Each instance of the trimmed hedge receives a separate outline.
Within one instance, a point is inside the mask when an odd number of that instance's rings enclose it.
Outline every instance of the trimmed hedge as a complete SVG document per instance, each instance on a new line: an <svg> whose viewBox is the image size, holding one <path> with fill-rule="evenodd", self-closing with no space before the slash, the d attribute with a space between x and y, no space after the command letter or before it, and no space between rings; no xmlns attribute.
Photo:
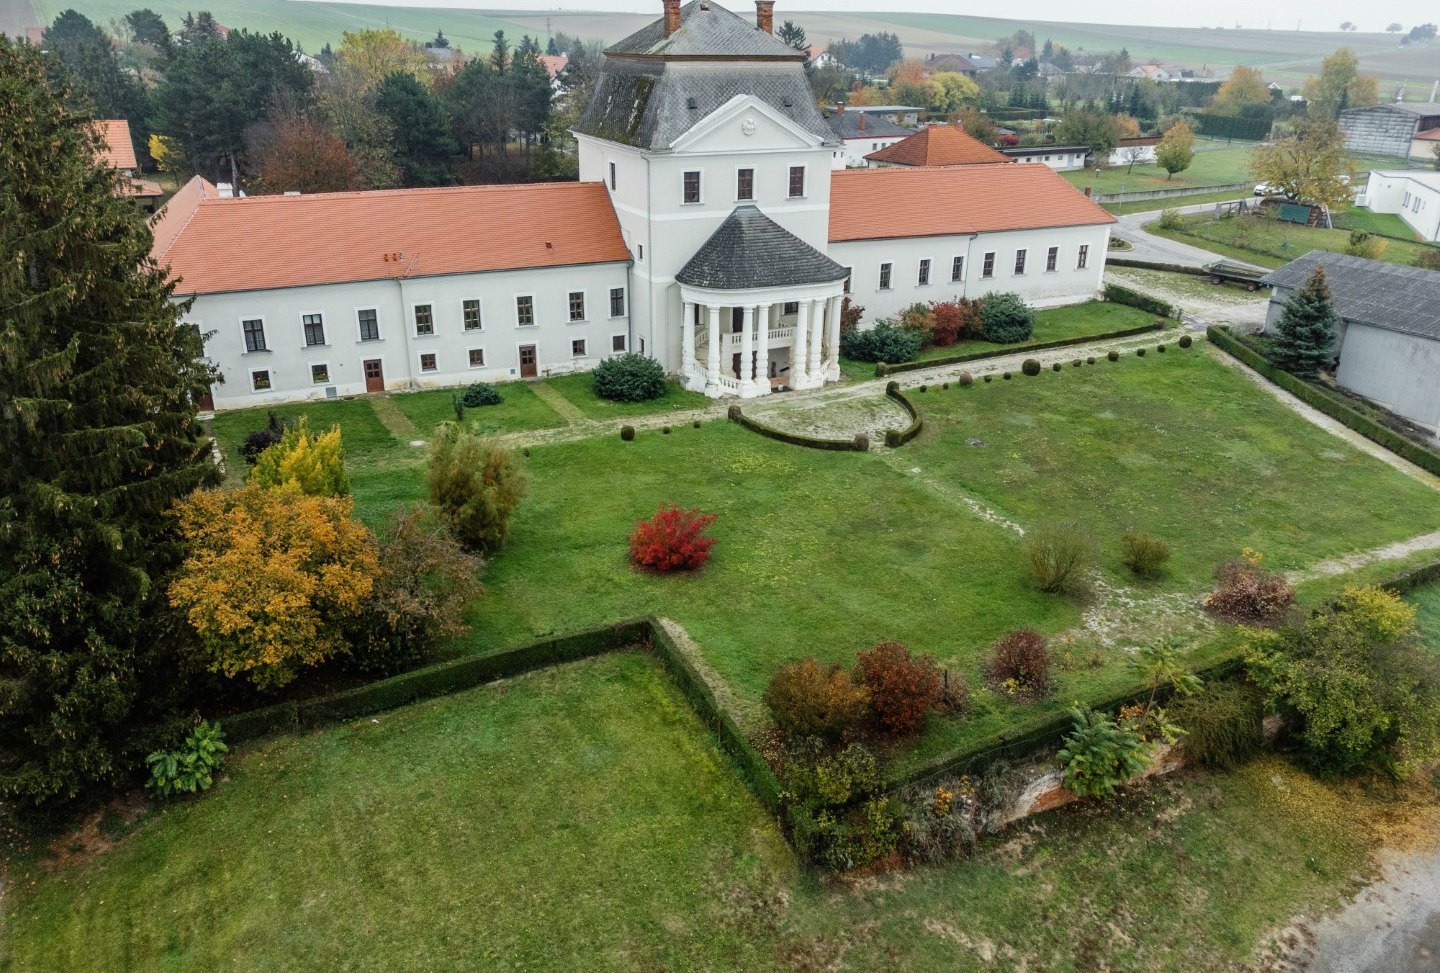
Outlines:
<svg viewBox="0 0 1440 973"><path fill-rule="evenodd" d="M1122 285L1111 283L1104 286L1104 299L1109 302L1135 307L1150 313L1173 319L1178 318L1176 310L1171 304Z"/></svg>
<svg viewBox="0 0 1440 973"><path fill-rule="evenodd" d="M1206 330L1209 341L1281 388L1351 429L1432 474L1440 475L1440 454L1411 440L1358 411L1338 397L1275 366L1257 352L1246 346L1226 328L1211 326Z"/></svg>
<svg viewBox="0 0 1440 973"><path fill-rule="evenodd" d="M1011 355L1021 352L1039 351L1100 341L1120 339L1163 330L1163 325L1153 323L1142 326L1102 333L1023 345L1014 349L979 352L939 357L898 364L884 364L884 370L877 364L876 377L885 377L890 374L932 367L939 367Z"/></svg>
<svg viewBox="0 0 1440 973"><path fill-rule="evenodd" d="M887 447L896 448L911 441L919 435L923 428L923 422L916 407L900 388L897 382L893 380L886 385L885 394L902 406L911 418L911 422L904 430L886 429L885 439Z"/></svg>
<svg viewBox="0 0 1440 973"><path fill-rule="evenodd" d="M843 440L827 439L806 436L777 429L745 415L739 405L731 405L728 411L728 417L743 427L766 437L788 444L811 448L834 451L863 451L868 449L868 443L862 448L857 439Z"/></svg>
<svg viewBox="0 0 1440 973"><path fill-rule="evenodd" d="M1209 278L1209 273L1201 268L1175 264L1148 261L1129 258L1121 258L1107 255L1106 266L1116 266L1155 270Z"/></svg>

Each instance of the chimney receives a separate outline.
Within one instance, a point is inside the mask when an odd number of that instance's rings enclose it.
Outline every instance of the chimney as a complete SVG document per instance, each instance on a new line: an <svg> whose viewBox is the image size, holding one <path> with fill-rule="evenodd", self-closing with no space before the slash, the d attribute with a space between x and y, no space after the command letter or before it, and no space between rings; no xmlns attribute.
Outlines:
<svg viewBox="0 0 1440 973"><path fill-rule="evenodd" d="M846 106L844 102L836 102L836 114L842 116L845 114Z"/></svg>
<svg viewBox="0 0 1440 973"><path fill-rule="evenodd" d="M858 128L860 132L864 132L866 129L866 113L862 112L860 115L859 124Z"/></svg>
<svg viewBox="0 0 1440 973"><path fill-rule="evenodd" d="M664 36L669 38L680 26L680 0L662 0L663 4Z"/></svg>
<svg viewBox="0 0 1440 973"><path fill-rule="evenodd" d="M775 0L755 0L756 12L756 24L759 29L767 33L773 33L773 17Z"/></svg>

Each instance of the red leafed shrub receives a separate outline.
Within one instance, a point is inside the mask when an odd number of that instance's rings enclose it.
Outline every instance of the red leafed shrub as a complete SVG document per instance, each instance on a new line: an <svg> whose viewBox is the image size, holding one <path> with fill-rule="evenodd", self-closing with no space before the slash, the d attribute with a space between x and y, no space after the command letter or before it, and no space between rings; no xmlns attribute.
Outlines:
<svg viewBox="0 0 1440 973"><path fill-rule="evenodd" d="M1268 624L1280 621L1293 602L1294 591L1281 575L1267 571L1260 567L1258 554L1242 559L1233 559L1225 562L1216 570L1217 586L1205 599L1205 605L1212 614L1229 621L1257 624Z"/></svg>
<svg viewBox="0 0 1440 973"><path fill-rule="evenodd" d="M857 662L860 678L869 692L871 707L883 733L898 736L913 734L923 727L927 713L940 707L943 700L940 669L929 654L915 656L902 644L895 642L880 642L870 650L858 652Z"/></svg>
<svg viewBox="0 0 1440 973"><path fill-rule="evenodd" d="M979 299L957 298L951 301L933 302L930 306L933 322L931 329L931 343L936 346L950 346L963 339L979 337L981 330L981 309L984 302Z"/></svg>
<svg viewBox="0 0 1440 973"><path fill-rule="evenodd" d="M777 726L788 735L815 736L837 741L858 725L867 714L868 699L865 687L856 683L850 672L836 664L824 665L809 657L801 661L782 666L772 678L763 698Z"/></svg>
<svg viewBox="0 0 1440 973"><path fill-rule="evenodd" d="M842 300L841 315L841 325L842 333L847 333L854 330L858 325L864 312L865 308L852 302L849 296L844 296Z"/></svg>
<svg viewBox="0 0 1440 973"><path fill-rule="evenodd" d="M704 529L716 519L716 515L701 513L698 508L686 510L667 502L650 520L638 522L629 540L631 559L635 564L661 571L692 570L701 567L708 558L715 539L704 536Z"/></svg>
<svg viewBox="0 0 1440 973"><path fill-rule="evenodd" d="M1044 637L1032 629L1022 629L1005 634L996 642L988 673L990 681L1000 690L1011 696L1037 698L1048 692L1050 684L1050 657Z"/></svg>

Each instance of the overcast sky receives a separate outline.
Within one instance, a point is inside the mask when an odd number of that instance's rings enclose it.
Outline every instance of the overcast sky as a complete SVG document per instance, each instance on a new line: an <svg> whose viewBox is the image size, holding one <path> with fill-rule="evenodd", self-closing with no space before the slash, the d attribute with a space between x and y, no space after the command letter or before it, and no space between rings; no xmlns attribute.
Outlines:
<svg viewBox="0 0 1440 973"><path fill-rule="evenodd" d="M1372 3L1359 0L1284 0L1269 3L1252 0L1211 0L1201 3L1140 3L1135 0L1090 0L1084 4L1068 0L1032 0L1013 6L978 4L958 5L950 0L778 0L777 10L894 10L1004 17L1023 20L1152 25L1294 29L1298 20L1305 29L1336 30L1342 21L1353 20L1361 30L1380 32L1391 22L1401 22L1406 28L1425 21L1440 21L1440 4L1434 0L1381 0ZM543 0L498 0L494 3L478 3L473 0L379 0L392 5L527 10L561 9ZM646 12L660 9L660 0L585 0L562 9ZM738 10L750 6L748 0L720 0L721 4Z"/></svg>

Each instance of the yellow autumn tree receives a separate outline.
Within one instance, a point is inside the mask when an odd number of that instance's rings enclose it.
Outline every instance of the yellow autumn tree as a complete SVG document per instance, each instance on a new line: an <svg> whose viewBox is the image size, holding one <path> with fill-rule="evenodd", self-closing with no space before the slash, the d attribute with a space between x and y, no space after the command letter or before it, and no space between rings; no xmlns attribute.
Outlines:
<svg viewBox="0 0 1440 973"><path fill-rule="evenodd" d="M1223 114L1238 115L1247 104L1268 104L1271 100L1270 93L1262 74L1258 69L1240 64L1232 69L1231 73L1212 98L1212 108Z"/></svg>
<svg viewBox="0 0 1440 973"><path fill-rule="evenodd" d="M395 30L367 28L356 32L342 31L342 42L335 54L341 65L355 72L364 79L367 88L374 89L388 75L398 72L409 73L428 86L431 80L431 73L428 68L428 57L420 46L407 40Z"/></svg>
<svg viewBox="0 0 1440 973"><path fill-rule="evenodd" d="M273 488L294 484L303 493L314 496L347 496L351 492L345 465L341 431L338 424L325 433L314 434L309 431L306 418L302 416L294 426L286 430L280 442L261 452L247 479L247 483L258 487Z"/></svg>
<svg viewBox="0 0 1440 973"><path fill-rule="evenodd" d="M379 567L378 545L372 533L352 517L353 503L348 497L308 496L293 485L275 489L247 486L235 491L201 490L177 504L175 511L187 555L167 590L171 605L182 611L197 635L206 668L233 678L245 678L261 689L273 689L289 683L303 670L350 651L347 633L366 608Z"/></svg>
<svg viewBox="0 0 1440 973"><path fill-rule="evenodd" d="M148 150L158 169L163 172L177 171L177 157L174 139L158 134L150 134L148 142Z"/></svg>

